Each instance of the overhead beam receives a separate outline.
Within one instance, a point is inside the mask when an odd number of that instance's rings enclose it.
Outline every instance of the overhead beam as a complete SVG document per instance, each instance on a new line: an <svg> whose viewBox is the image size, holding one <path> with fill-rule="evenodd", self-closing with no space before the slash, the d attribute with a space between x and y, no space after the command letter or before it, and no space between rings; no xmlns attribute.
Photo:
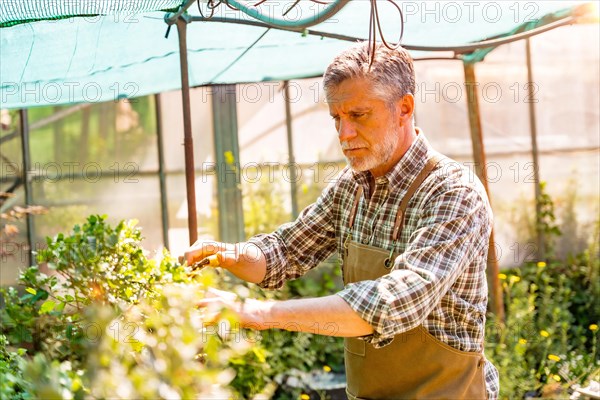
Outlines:
<svg viewBox="0 0 600 400"><path fill-rule="evenodd" d="M574 24L579 22L578 18L570 16L564 18L530 30L505 37L486 40L466 45L442 46L413 45L409 43L402 43L402 47L407 50L433 52L453 52L457 55L462 54L467 54L477 50L495 47L531 37L557 28L563 26ZM354 42L367 39L363 38L304 28L275 26L253 20L247 20L223 17L210 17L190 16L188 20L193 21L227 23L233 23L237 25L246 25L283 30L344 41Z"/></svg>

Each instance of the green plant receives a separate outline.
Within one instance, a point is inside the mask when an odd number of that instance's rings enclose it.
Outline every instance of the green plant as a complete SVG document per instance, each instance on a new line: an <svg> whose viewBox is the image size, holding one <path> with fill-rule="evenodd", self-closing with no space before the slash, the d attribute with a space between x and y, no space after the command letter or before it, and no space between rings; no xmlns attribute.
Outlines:
<svg viewBox="0 0 600 400"><path fill-rule="evenodd" d="M541 257L545 259L552 258L555 256L555 239L561 235L561 231L556 221L554 200L551 198L546 189L547 183L545 182L540 182L540 197L536 200L539 211L539 215L537 215L536 223L537 231L542 233L544 238L544 254L540 254Z"/></svg>
<svg viewBox="0 0 600 400"><path fill-rule="evenodd" d="M9 383L0 387L3 398L54 398L58 399L109 398L153 398L230 397L231 391L227 386L236 373L227 366L228 361L248 350L248 343L236 343L220 335L208 334L202 313L193 306L203 295L205 288L217 284L211 270L193 278L188 275L189 270L179 264L166 251L151 260L141 246L142 236L134 221L122 222L113 227L108 224L105 216L90 216L83 226L75 226L70 234L48 239L48 248L38 255L47 273L41 273L41 267L30 267L21 273L20 282L24 290L13 287L1 290L5 306L0 311L2 322L0 341L0 370ZM219 323L235 324L233 315L224 312ZM15 352L8 348L25 347Z"/></svg>
<svg viewBox="0 0 600 400"><path fill-rule="evenodd" d="M298 371L303 372L319 370L343 372L343 342L342 338L275 329L260 332L244 331L238 338L252 345L251 351L230 360L228 365L236 371L236 375L231 384L238 395L246 398L262 392L268 385L281 380L286 376ZM339 284L339 267L335 261L330 260L301 279L288 282L282 289L274 292L266 292L256 288L256 286L243 284L243 297L248 296L256 298L283 300L298 297L317 297L332 294ZM289 388L280 388L277 392L278 398L298 398L297 390ZM234 282L227 277L221 275L217 286L225 290L233 288Z"/></svg>
<svg viewBox="0 0 600 400"><path fill-rule="evenodd" d="M146 299L119 314L115 314L111 308L95 308L93 319L102 333L97 344L90 353L87 371L91 377L90 392L93 398L111 398L116 394L121 398L142 398L146 399L163 398L228 398L233 394L228 386L236 372L227 366L229 360L247 351L248 343L238 343L206 329L201 314L192 305L203 297L204 288L213 284L211 274L205 274L200 284L176 284L165 286L161 294L153 299ZM235 322L231 315L225 315L216 323L234 326Z"/></svg>
<svg viewBox="0 0 600 400"><path fill-rule="evenodd" d="M306 372L313 370L343 371L343 342L341 338L273 329L255 335L251 334L245 335L255 342L254 353L246 353L244 357L231 360L230 364L236 371L236 376L232 383L238 394L248 396L258 393L263 390L268 384L296 371ZM283 207L283 194L281 188L276 188L265 178L254 184L244 184L244 204L246 231L248 235L271 232L291 217ZM287 282L282 289L274 292L265 292L252 285L245 285L251 297L283 300L300 297L318 297L332 294L341 288L340 268L336 259L331 258L302 278ZM312 185L302 185L298 200L302 206L314 202L323 185L316 180ZM285 398L298 398L299 392L288 388L288 392L277 391L277 396ZM225 279L220 282L220 288L226 288L228 284ZM326 176L321 167L315 176Z"/></svg>
<svg viewBox="0 0 600 400"><path fill-rule="evenodd" d="M545 234L547 252L545 261L527 262L519 268L512 269L500 274L504 294L506 320L498 321L492 315L487 326L486 353L498 368L500 373L501 398L522 398L528 392L535 392L542 397L564 396L573 384L582 384L593 378L597 379L600 365L600 355L598 351L598 322L600 318L600 312L594 300L598 298L600 287L598 277L600 262L597 241L592 241L588 249L581 254L561 260L554 257L553 242L562 232L555 223L553 200L545 193L542 197L543 205L539 226Z"/></svg>
<svg viewBox="0 0 600 400"><path fill-rule="evenodd" d="M24 357L26 350L21 348L15 351L10 351L8 347L8 341L4 335L0 335L0 375L3 379L0 379L0 398L5 399L25 400L31 398L28 394L27 388L29 385L23 378L22 370L26 361Z"/></svg>
<svg viewBox="0 0 600 400"><path fill-rule="evenodd" d="M166 251L160 260L148 258L141 246L141 230L135 227L135 221L121 222L114 228L107 224L105 216L91 215L82 226L76 225L70 235L58 234L55 238L47 240L48 248L39 252L38 259L48 273L41 272L41 267L31 266L21 273L19 282L25 289L23 294L13 287L0 290L5 300L5 308L0 311L2 330L11 343L17 343L37 351L43 351L50 359L80 361L84 353L82 347L85 336L82 311L93 303L106 304L117 308L121 303L134 304L142 298L151 298L158 295L161 285L170 282L189 282L184 268L173 260Z"/></svg>
<svg viewBox="0 0 600 400"><path fill-rule="evenodd" d="M284 200L284 195L280 186L269 181L269 175L262 176L259 181L254 183L244 182L243 187L243 201L245 230L248 237L261 233L267 233L272 231L290 219L290 213L283 208ZM253 171L248 174L253 177Z"/></svg>

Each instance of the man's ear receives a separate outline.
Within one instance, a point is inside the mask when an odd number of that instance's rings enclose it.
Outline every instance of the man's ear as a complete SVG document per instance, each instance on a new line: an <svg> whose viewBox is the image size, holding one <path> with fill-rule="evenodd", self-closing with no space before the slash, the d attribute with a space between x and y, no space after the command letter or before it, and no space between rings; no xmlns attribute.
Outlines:
<svg viewBox="0 0 600 400"><path fill-rule="evenodd" d="M411 94L407 94L397 101L396 106L396 115L399 120L398 122L403 126L407 121L411 120L413 116L415 103L414 102L414 96Z"/></svg>

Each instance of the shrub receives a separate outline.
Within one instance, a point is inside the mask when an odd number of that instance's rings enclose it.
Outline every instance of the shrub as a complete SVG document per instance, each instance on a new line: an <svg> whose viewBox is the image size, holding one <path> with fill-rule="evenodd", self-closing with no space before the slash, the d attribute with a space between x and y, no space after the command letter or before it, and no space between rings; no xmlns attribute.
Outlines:
<svg viewBox="0 0 600 400"><path fill-rule="evenodd" d="M600 294L600 281L598 277L600 266L598 242L593 240L588 249L580 254L560 261L555 255L554 246L555 238L561 235L561 230L555 225L554 206L551 198L543 192L546 186L542 185L541 214L538 224L546 239L543 261L527 262L519 268L508 270L500 274L503 290L506 317L505 321L499 321L493 316L488 320L486 344L486 354L500 370L501 398L523 398L526 394L546 397L565 396L574 384L584 384L590 379L596 379L600 371L600 355L598 351L598 326L600 319L600 308L596 305ZM595 236L599 237L597 224Z"/></svg>
<svg viewBox="0 0 600 400"><path fill-rule="evenodd" d="M40 267L30 267L21 273L19 282L24 288L23 292L12 286L1 291L6 306L0 311L3 332L0 338L0 369L3 375L2 398L153 398L228 397L231 393L227 386L234 376L234 371L227 367L228 360L248 350L247 343L231 343L220 335L206 335L202 313L193 306L201 298L206 287L214 284L214 275L209 271L193 279L188 275L188 271L166 252L151 260L141 246L141 232L133 221L121 222L114 228L107 223L105 216L90 216L82 226L76 226L69 235L60 234L48 241L48 248L40 252L38 260L47 269L47 273L40 272ZM224 312L223 320L233 324L232 317Z"/></svg>

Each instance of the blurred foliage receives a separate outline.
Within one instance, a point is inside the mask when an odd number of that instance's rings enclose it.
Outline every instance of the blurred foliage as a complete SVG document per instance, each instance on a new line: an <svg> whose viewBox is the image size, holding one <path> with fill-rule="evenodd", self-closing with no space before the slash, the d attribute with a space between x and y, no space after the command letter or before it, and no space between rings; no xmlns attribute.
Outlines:
<svg viewBox="0 0 600 400"><path fill-rule="evenodd" d="M248 353L241 358L235 358L231 360L229 365L237 372L232 384L239 394L250 397L261 392L269 383L285 381L286 375L293 374L297 371L307 372L316 371L342 372L344 368L344 358L343 339L338 337L323 336L311 333L287 331L280 329L272 329L264 331L245 334L246 340L254 346L254 354ZM318 297L333 294L336 290L336 280L340 280L339 274L339 268L335 262L329 261L321 265L318 271L311 271L308 276L289 282L280 290L274 293L261 291L255 287L250 289L251 297L282 300L299 297ZM279 387L276 393L276 398L285 398L296 399L300 393L298 389L287 387Z"/></svg>
<svg viewBox="0 0 600 400"><path fill-rule="evenodd" d="M81 221L94 210L105 209L115 218L132 215L122 203L116 206L117 212L105 204L98 207L98 203L117 204L114 200L115 192L126 193L128 188L123 184L141 181L144 185L152 180L139 173L156 170L156 121L154 96L144 96L133 99L124 99L93 104L65 105L34 107L28 110L28 118L31 130L30 145L31 159L29 169L35 203L48 207L52 212L41 218L36 218L35 240L42 243L44 237L67 231L76 223ZM14 180L17 184L23 171L23 165L20 136L18 134L0 145L0 161L4 183L1 190L13 190L19 203L24 203L23 185L8 189ZM1 119L0 135L4 137L19 127L20 121L19 110L1 110ZM143 216L142 210L138 207L135 214Z"/></svg>
<svg viewBox="0 0 600 400"><path fill-rule="evenodd" d="M38 351L43 351L51 358L77 360L83 355L80 348L85 335L81 325L84 308L93 304L104 304L116 307L121 303L133 304L142 298L151 298L157 296L162 284L172 282L187 282L184 268L173 261L166 251L161 259L148 259L140 244L142 236L134 221L121 222L114 228L107 224L104 216L91 215L83 226L75 225L70 235L59 234L53 239L47 238L47 249L39 251L38 258L41 267L31 266L20 274L20 284L25 287L25 294L20 294L14 286L1 290L5 301L5 306L0 315L3 325L2 330L11 343L25 344Z"/></svg>
<svg viewBox="0 0 600 400"><path fill-rule="evenodd" d="M554 244L562 233L555 221L553 200L545 193L545 185L542 185L542 214L538 221L540 229L544 232L546 254L540 256L544 259L536 262L525 262L523 266L503 272L499 277L502 283L506 317L505 321L499 321L492 316L487 322L486 355L499 368L500 376L501 397L506 399L521 398L528 396L551 398L565 398L573 385L585 383L591 379L598 379L600 372L600 355L598 351L598 325L600 321L600 309L596 301L600 296L600 257L598 241L593 241L584 252L561 261L555 255ZM598 237L600 230L598 222L593 236Z"/></svg>
<svg viewBox="0 0 600 400"><path fill-rule="evenodd" d="M76 225L69 235L60 234L48 241L48 248L39 254L40 267L34 265L21 273L19 283L25 288L9 287L1 291L5 306L0 311L2 323L0 339L0 370L3 375L0 398L78 399L83 398L184 398L229 397L231 392L227 387L235 372L226 366L230 359L245 351L248 346L246 342L231 342L219 335L206 333L202 313L193 306L202 298L205 287L214 285L214 274L209 271L192 279L187 270L165 251L151 260L140 245L142 236L134 221L121 222L115 227L107 225L105 216L91 215L83 226ZM222 320L233 326L234 322L230 315L224 314Z"/></svg>
<svg viewBox="0 0 600 400"><path fill-rule="evenodd" d="M44 125L32 132L35 139L31 141L31 153L36 156L32 161L43 165L47 163L57 163L64 167L63 163L74 162L84 163L90 160L99 163L105 170L115 163L123 164L124 162L136 159L143 159L144 154L151 150L155 142L156 128L154 108L154 100L151 95L128 100L110 101L86 106L58 120ZM60 112L67 112L74 107L70 105L36 107L29 109L29 123L35 124L45 120Z"/></svg>
<svg viewBox="0 0 600 400"><path fill-rule="evenodd" d="M25 219L29 215L39 215L47 213L47 209L40 206L27 206L23 207L15 206L9 209L5 212L0 213L0 243L10 243L12 238L18 235L20 231L16 223ZM2 258L10 256L15 256L9 250L8 246L0 246L0 257ZM10 199L14 195L10 193L0 192L0 207L6 199Z"/></svg>
<svg viewBox="0 0 600 400"><path fill-rule="evenodd" d="M261 392L269 383L285 381L285 375L299 371L325 370L339 372L343 371L343 338L323 336L310 333L293 332L279 329L273 329L248 336L255 345L255 353L247 353L243 359L233 359L230 363L237 373L232 383L237 392L246 396L251 396ZM262 174L261 179L256 182L244 182L242 187L243 191L245 227L247 236L271 232L291 219L291 214L285 207L286 193L289 189L288 182L272 182L270 174ZM341 288L340 268L337 260L334 256L300 279L287 282L282 289L274 292L266 292L253 285L246 285L251 297L283 300L295 298L318 297L332 294ZM314 179L299 186L299 204L302 208L315 201L324 186L322 182ZM280 387L276 393L276 398L285 398L296 399L301 394L298 389ZM318 176L318 171L322 173L323 167L314 173ZM227 284L222 279L221 288ZM302 176L308 176L305 170Z"/></svg>
<svg viewBox="0 0 600 400"><path fill-rule="evenodd" d="M0 334L0 378L0 397L3 399L23 400L32 398L30 394L29 385L23 377L22 370L26 360L22 357L26 354L26 349L20 348L15 351L9 350L9 344L5 336Z"/></svg>
<svg viewBox="0 0 600 400"><path fill-rule="evenodd" d="M0 192L0 207L5 207L5 211L0 213L0 258L3 264L4 273L6 273L7 263L18 260L17 256L23 256L23 252L15 251L20 248L28 250L29 246L25 241L24 235L22 229L26 223L26 216L38 216L47 213L47 209L40 206L10 206L10 202L14 197L13 193Z"/></svg>
<svg viewBox="0 0 600 400"><path fill-rule="evenodd" d="M202 296L203 289L212 284L211 274L205 274L199 284L173 284L165 286L159 297L152 299L146 299L116 315L108 308L94 308L94 315L88 320L93 320L103 334L89 355L87 366L89 375L93 377L90 384L90 392L93 398L103 399L117 396L124 399L193 398L229 398L232 394L227 385L234 376L234 372L226 366L229 359L246 350L248 346L245 342L228 341L219 335L206 333L201 313L193 306ZM229 316L218 322L232 326L236 323Z"/></svg>
<svg viewBox="0 0 600 400"><path fill-rule="evenodd" d="M188 276L188 270L174 260L166 251L151 260L141 246L142 236L134 221L122 221L114 227L107 224L105 216L91 215L83 225L75 225L72 231L47 240L48 247L37 255L41 266L32 266L21 273L19 282L23 288L9 287L1 291L5 306L0 312L2 320L1 352L2 372L8 383L2 386L2 398L183 398L230 397L249 398L261 392L283 374L295 369L306 371L317 368L341 370L343 362L343 344L339 339L273 329L263 332L236 329L235 320L226 314L217 325L226 324L224 329L207 329L202 324L202 314L192 306L202 297L204 287L213 286L237 292L241 297L283 298L324 295L335 289L336 265L325 266L319 278L292 282L282 292L265 293L256 287L249 288L241 285L227 274L219 275L208 269L193 279Z"/></svg>
<svg viewBox="0 0 600 400"><path fill-rule="evenodd" d="M296 399L307 395L300 389L285 386L286 377L309 371L339 372L343 370L343 344L342 339L275 329L258 332L239 328L233 316L225 311L215 325L205 325L202 312L193 306L203 297L205 287L214 287L235 292L241 298L286 299L300 297L317 297L335 293L341 284L338 261L332 258L302 279L291 281L280 291L266 292L253 285L241 284L229 274L221 274L209 268L193 276L166 251L151 258L141 246L142 234L134 221L122 221L113 227L107 223L105 216L91 215L83 225L75 225L71 232L47 240L48 247L37 255L40 265L25 269L20 276L20 286L0 290L4 304L1 310L0 353L0 397L13 399L196 398L250 398L267 392L279 399ZM546 235L548 254L539 262L530 262L501 274L506 308L506 321L488 320L486 355L500 370L502 398L522 398L526 393L549 397L565 397L573 384L584 384L599 374L598 333L600 310L594 300L600 298L599 249L597 240L582 254L561 261L554 256L552 244L561 234L555 222L552 198L545 197L545 213L539 222ZM270 208L274 220L287 218L274 192L258 188L253 192L257 203ZM256 209L255 229L273 230L268 219L260 220L260 206L250 205Z"/></svg>
<svg viewBox="0 0 600 400"><path fill-rule="evenodd" d="M235 337L252 347L249 351L230 359L228 365L237 373L230 385L241 398L250 398L267 390L273 385L286 380L286 376L300 371L304 372L320 370L343 372L343 342L341 338L324 336L308 333L288 331L281 329L271 329L262 331L243 330ZM218 288L235 292L242 298L250 298L282 300L299 297L319 297L335 292L336 282L339 278L339 267L332 261L322 264L317 271L312 271L301 279L288 282L280 291L265 291L252 284L241 282L228 274L218 274L214 283ZM275 393L275 398L297 399L301 391L296 388L279 386Z"/></svg>
<svg viewBox="0 0 600 400"><path fill-rule="evenodd" d="M287 200L285 194L285 190L289 190L289 187L282 188L281 182L271 182L272 174L260 174L260 180L253 183L244 181L242 186L243 196L244 221L246 236L250 237L260 233L267 233L272 231L282 224L291 220L291 215L289 211L285 209L284 204ZM252 171L247 174L251 176L256 175L256 171Z"/></svg>

